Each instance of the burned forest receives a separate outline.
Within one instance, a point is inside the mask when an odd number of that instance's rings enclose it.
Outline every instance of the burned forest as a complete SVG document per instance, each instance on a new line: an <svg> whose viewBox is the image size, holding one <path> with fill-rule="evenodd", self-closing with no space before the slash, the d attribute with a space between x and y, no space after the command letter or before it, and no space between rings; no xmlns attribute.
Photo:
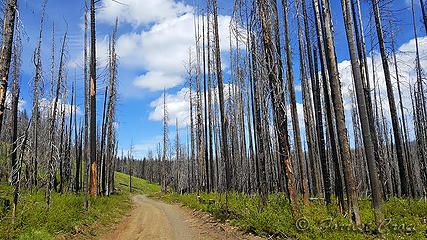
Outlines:
<svg viewBox="0 0 427 240"><path fill-rule="evenodd" d="M427 239L427 8L422 0L280 0L200 0L196 1L162 0L86 0L63 4L51 1L2 0L1 4L0 97L0 222L0 239L49 239L53 238L78 239L91 235L97 239L349 239ZM206 212L212 220L194 227L202 218L200 212ZM197 213L183 214L183 206L196 209ZM110 231L105 231L107 224L118 224Z"/></svg>

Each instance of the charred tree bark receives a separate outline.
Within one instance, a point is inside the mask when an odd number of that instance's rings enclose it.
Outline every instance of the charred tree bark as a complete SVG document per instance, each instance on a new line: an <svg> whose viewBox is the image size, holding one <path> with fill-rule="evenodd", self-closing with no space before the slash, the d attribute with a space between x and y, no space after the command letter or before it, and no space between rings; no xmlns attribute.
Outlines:
<svg viewBox="0 0 427 240"><path fill-rule="evenodd" d="M17 6L17 0L7 0L4 9L4 13L2 33L2 41L0 53L0 133L2 129L3 118L5 109L5 104L6 96L8 81L9 71L11 60L12 48L14 31L15 19L15 14Z"/></svg>
<svg viewBox="0 0 427 240"><path fill-rule="evenodd" d="M304 23L305 38L307 50L307 54L309 71L311 82L313 101L315 111L313 113L313 118L316 122L315 126L317 135L317 148L314 143L314 146L318 152L320 159L325 159L326 157L324 145L326 144L324 143L323 126L321 109L320 90L318 75L318 71L314 71L314 67L311 44L308 19L305 0L302 0L302 7ZM314 185L315 195L320 194L321 190L321 187L318 181L320 173L317 168L318 164L317 163L316 158L314 158L312 163L312 167L314 167L314 179L315 177ZM317 66L317 61L315 63ZM313 42L314 45L314 39Z"/></svg>
<svg viewBox="0 0 427 240"><path fill-rule="evenodd" d="M320 62L321 64L321 76L323 85L325 110L329 117L325 116L325 119L330 127L332 125L332 121L330 121L330 117L332 116L330 98L327 81L327 74L326 76L327 68L325 52L322 29L320 8L318 0L313 0L313 9L315 16L316 21L315 21ZM324 157L321 156L321 164L323 179L326 203L327 205L331 203L331 180L328 163L328 159L324 151ZM323 130L323 126L322 121L320 121L322 128L318 127L318 137L320 135L319 148L323 148L326 144L328 142L324 140ZM320 93L320 80L316 84L316 88L318 92L319 107L317 109L317 119L321 120L322 112L321 114ZM334 157L337 156L336 151L333 144L333 151L335 151ZM339 196L340 200L344 197ZM342 182L339 179L338 183Z"/></svg>
<svg viewBox="0 0 427 240"><path fill-rule="evenodd" d="M262 33L264 48L264 53L267 65L267 71L270 87L273 111L273 116L279 145L278 147L280 159L285 163L285 168L288 186L288 193L291 201L295 206L298 212L299 210L299 206L297 197L297 193L294 189L294 177L289 157L290 153L289 148L286 111L284 90L281 88L284 86L283 79L278 79L278 73L277 66L275 63L275 49L279 48L279 46L274 46L270 21L269 11L264 0L258 0L259 14L260 16ZM261 176L266 173L259 171ZM265 188L265 186L260 186L260 188Z"/></svg>
<svg viewBox="0 0 427 240"><path fill-rule="evenodd" d="M50 124L50 157L48 163L48 178L47 189L45 195L45 200L48 206L50 203L50 195L52 188L54 178L56 179L55 173L54 170L54 163L53 154L55 150L54 146L55 132L54 127L55 129L56 116L57 112L58 98L60 93L61 83L63 79L63 63L65 47L67 35L67 33L65 33L62 45L60 59L58 75L57 83L56 94L53 105L52 116Z"/></svg>
<svg viewBox="0 0 427 240"><path fill-rule="evenodd" d="M89 187L88 183L90 163L89 159L88 146L89 143L88 138L89 116L88 117L89 111L88 88L88 75L87 62L88 58L87 47L87 41L88 19L88 13L87 0L85 0L84 27L85 25L84 32L84 89L84 145L83 153L84 161L84 178L83 182L84 194L84 198L83 203L86 210L88 207L87 194L88 196Z"/></svg>
<svg viewBox="0 0 427 240"><path fill-rule="evenodd" d="M386 53L383 33L378 3L376 0L372 0L373 9L375 20L376 27L383 67L385 80L387 89L387 94L389 102L389 105L392 122L393 132L395 141L396 151L399 169L399 174L401 182L402 194L406 196L410 196L409 187L409 179L406 159L403 157L402 142L400 130L398 121L398 117L396 107L391 80L391 76L389 68L388 59Z"/></svg>
<svg viewBox="0 0 427 240"><path fill-rule="evenodd" d="M282 0L283 13L285 33L285 41L286 63L286 72L289 95L291 109L292 123L294 134L294 142L297 154L297 158L299 163L301 183L303 192L304 205L308 205L308 195L306 187L305 172L305 167L303 163L302 145L298 117L296 99L294 83L293 68L292 55L290 47L290 37L288 24L287 9L287 0Z"/></svg>
<svg viewBox="0 0 427 240"><path fill-rule="evenodd" d="M226 117L224 99L223 75L222 74L221 59L220 52L219 35L218 22L217 7L216 0L213 0L214 22L214 35L215 43L216 65L217 77L218 81L219 101L220 108L221 128L221 133L222 141L220 145L221 147L221 156L225 165L226 190L229 191L231 184L231 169L229 163L229 154L228 150L227 129L228 125Z"/></svg>
<svg viewBox="0 0 427 240"><path fill-rule="evenodd" d="M91 187L90 192L92 197L96 197L97 193L97 178L96 155L96 102L96 43L95 20L95 0L91 0L90 12L91 22L91 35L90 72L90 156L91 164L90 185Z"/></svg>

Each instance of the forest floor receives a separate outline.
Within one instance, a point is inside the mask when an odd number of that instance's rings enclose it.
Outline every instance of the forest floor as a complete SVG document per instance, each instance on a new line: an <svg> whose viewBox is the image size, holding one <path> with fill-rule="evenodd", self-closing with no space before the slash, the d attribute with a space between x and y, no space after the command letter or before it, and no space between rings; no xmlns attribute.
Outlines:
<svg viewBox="0 0 427 240"><path fill-rule="evenodd" d="M123 218L119 224L110 229L110 232L105 235L97 238L101 240L130 239L161 239L186 240L190 239L199 240L210 239L214 240L225 239L262 239L252 235L244 234L228 224L219 222L206 213L199 211L195 211L176 204L169 204L153 199L147 197L143 195L134 195L132 198L134 204L133 208L127 216Z"/></svg>
<svg viewBox="0 0 427 240"><path fill-rule="evenodd" d="M196 193L179 194L174 192L162 193L159 185L149 183L145 180L132 177L132 194L129 190L129 175L116 172L115 177L116 194L106 197L89 198L91 203L87 211L83 206L83 194L66 193L62 194L53 191L50 208L44 202L44 188L32 194L24 189L19 199L17 222L13 225L10 221L10 207L0 207L0 239L101 239L210 239L261 239L255 235L271 239L350 239L354 240L393 239L427 239L427 202L423 199L414 199L410 201L400 198L389 198L383 204L386 220L382 226L380 233L372 231L375 227L370 199L365 197L360 199L359 203L362 226L357 228L349 224L349 217L340 213L335 199L328 209L322 201L312 201L308 206L301 206L301 215L293 214L285 194L281 193L270 194L266 206L261 206L259 196L233 192L229 192L225 201L225 194L200 192ZM5 181L0 181L0 200L11 200L13 188Z"/></svg>

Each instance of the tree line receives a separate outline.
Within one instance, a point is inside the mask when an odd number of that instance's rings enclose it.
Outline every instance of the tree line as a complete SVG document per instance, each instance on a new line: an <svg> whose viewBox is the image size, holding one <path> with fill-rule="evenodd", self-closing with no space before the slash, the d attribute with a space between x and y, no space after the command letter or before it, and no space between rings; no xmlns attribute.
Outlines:
<svg viewBox="0 0 427 240"><path fill-rule="evenodd" d="M360 225L359 197L367 195L371 200L377 226L384 221L383 202L393 196L411 199L425 197L427 193L426 144L426 120L425 75L421 64L417 23L414 1L411 2L413 33L415 44L414 71L416 75L415 82L404 81L399 73L401 67L396 57L395 40L396 23L386 14L391 10L386 1L341 0L342 14L351 68L351 127L347 123L338 63L331 4L329 0L281 0L240 0L234 2L229 30L230 39L219 39L217 0L207 0L205 5L195 5L194 27L195 31L195 47L190 49L186 63L189 105L189 123L185 142L180 139L178 120L176 120L176 141L169 141L166 91L163 95L164 124L163 143L159 144L157 157L150 152L143 161L118 161L132 165L138 176L160 183L164 192L168 186L178 192L215 191L222 193L233 191L259 195L265 205L269 193L284 192L295 212L299 213L301 204L306 205L313 199L322 199L328 206L336 199L342 213L347 213L356 225ZM297 79L301 83L304 135L299 120L296 87ZM384 79L379 75L374 56L378 47ZM221 52L220 41L230 40L230 52ZM230 72L223 73L222 62L225 56L229 57ZM427 22L423 0L419 0L423 16L422 22L427 29ZM368 24L362 22L362 12L368 12L371 20ZM380 97L382 89L378 86L385 81L386 100ZM402 96L402 86L410 88L410 96ZM410 98L413 106L403 106L403 98ZM292 49L292 40L296 41L299 49ZM296 26L297 34L291 34L291 28Z"/></svg>
<svg viewBox="0 0 427 240"><path fill-rule="evenodd" d="M60 45L56 47L55 30L55 23L47 23L45 17L47 0L43 1L38 40L31 59L34 69L34 74L29 82L32 89L32 108L30 116L25 109L19 111L20 95L20 87L23 83L21 73L23 42L23 24L19 19L17 0L6 0L4 7L4 18L0 58L0 130L1 154L3 159L0 171L0 179L8 179L14 190L12 213L15 220L19 196L23 193L22 188L31 194L40 191L44 191L46 205L51 204L51 192L84 194L83 205L88 209L90 200L89 194L93 197L100 195L108 196L114 193L114 172L118 150L118 141L116 136L117 70L118 63L116 50L117 22L109 40L108 57L105 76L97 75L95 27L95 18L96 0L84 1L84 25L82 81L84 92L78 93L77 73L71 74L67 68L67 52L68 34L66 30L60 41ZM42 39L46 39L44 29L47 24L52 24L50 62L42 64ZM96 119L96 94L98 80L105 80L100 84L103 98L102 119ZM84 116L80 117L77 99L78 94L84 95ZM8 94L11 101L5 101ZM43 69L43 64L50 67Z"/></svg>

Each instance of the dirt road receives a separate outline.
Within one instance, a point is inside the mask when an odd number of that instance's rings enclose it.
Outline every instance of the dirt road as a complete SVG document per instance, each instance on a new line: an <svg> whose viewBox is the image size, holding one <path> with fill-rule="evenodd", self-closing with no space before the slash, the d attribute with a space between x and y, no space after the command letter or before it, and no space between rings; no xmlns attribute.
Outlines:
<svg viewBox="0 0 427 240"><path fill-rule="evenodd" d="M144 239L151 240L159 239L170 240L206 240L213 239L217 240L224 239L261 239L251 235L244 234L225 224L217 223L207 213L196 212L180 206L168 204L148 198L142 195L133 196L134 206L129 215L124 218L111 232L99 238L101 240L140 240Z"/></svg>

